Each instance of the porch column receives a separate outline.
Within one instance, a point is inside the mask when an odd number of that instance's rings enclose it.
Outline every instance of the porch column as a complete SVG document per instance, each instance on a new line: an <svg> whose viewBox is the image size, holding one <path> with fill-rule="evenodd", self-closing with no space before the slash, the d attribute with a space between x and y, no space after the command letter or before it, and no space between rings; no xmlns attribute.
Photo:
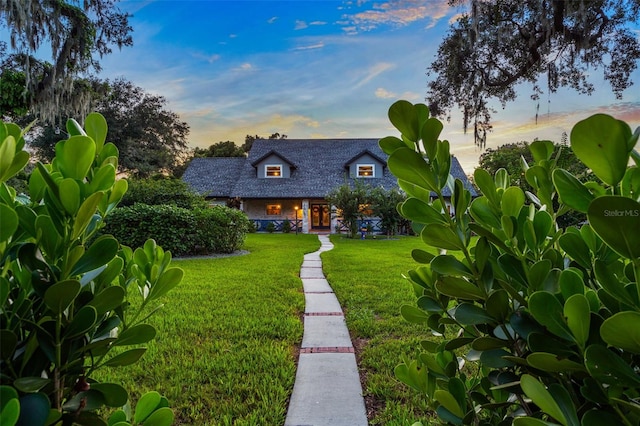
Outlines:
<svg viewBox="0 0 640 426"><path fill-rule="evenodd" d="M308 233L309 231L309 200L307 199L303 199L301 204L302 216L302 232L304 233Z"/></svg>

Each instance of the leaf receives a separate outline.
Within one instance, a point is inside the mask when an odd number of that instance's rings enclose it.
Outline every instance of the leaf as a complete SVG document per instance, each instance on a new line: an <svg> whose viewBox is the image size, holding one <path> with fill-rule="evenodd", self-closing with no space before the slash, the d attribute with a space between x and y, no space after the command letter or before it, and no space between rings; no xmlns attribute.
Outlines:
<svg viewBox="0 0 640 426"><path fill-rule="evenodd" d="M560 290L565 300L569 299L572 296L577 294L584 295L585 291L585 287L582 276L574 269L566 269L561 271L559 279L559 284Z"/></svg>
<svg viewBox="0 0 640 426"><path fill-rule="evenodd" d="M437 178L434 172L422 156L416 152L408 148L401 148L396 150L389 156L387 164L390 170L398 179L403 180L409 183L434 192L438 191L436 180Z"/></svg>
<svg viewBox="0 0 640 426"><path fill-rule="evenodd" d="M173 267L165 270L164 272L152 286L149 292L148 299L151 300L157 299L163 296L180 283L184 275L184 271L179 268Z"/></svg>
<svg viewBox="0 0 640 426"><path fill-rule="evenodd" d="M94 270L107 264L114 258L115 258L119 249L119 244L117 240L111 236L106 235L96 239L89 248L76 263L71 271L70 275L76 275L85 273Z"/></svg>
<svg viewBox="0 0 640 426"><path fill-rule="evenodd" d="M479 337L474 339L471 345L472 349L478 351L485 351L507 347L509 344L509 342L505 340L499 339L492 337Z"/></svg>
<svg viewBox="0 0 640 426"><path fill-rule="evenodd" d="M61 144L60 150L56 152L56 163L63 177L79 180L83 180L86 176L95 158L96 150L96 143L88 136L72 136Z"/></svg>
<svg viewBox="0 0 640 426"><path fill-rule="evenodd" d="M500 289L490 293L486 300L485 307L488 314L493 318L501 322L505 320L509 315L511 311L510 301L508 293L504 289Z"/></svg>
<svg viewBox="0 0 640 426"><path fill-rule="evenodd" d="M564 308L564 314L567 320L567 324L579 346L583 349L589 336L590 326L590 306L586 297L582 294L574 294L565 301Z"/></svg>
<svg viewBox="0 0 640 426"><path fill-rule="evenodd" d="M562 412L566 421L569 426L580 426L575 406L572 399L567 390L564 386L558 383L553 383L549 385L548 389L551 395L554 399Z"/></svg>
<svg viewBox="0 0 640 426"><path fill-rule="evenodd" d="M174 419L174 414L172 410L167 407L162 407L155 411L143 422L143 426L169 426L173 425Z"/></svg>
<svg viewBox="0 0 640 426"><path fill-rule="evenodd" d="M410 197L400 205L400 211L404 217L415 222L426 224L435 223L439 223L446 224L446 220L443 215L443 213L438 211L430 205L417 198Z"/></svg>
<svg viewBox="0 0 640 426"><path fill-rule="evenodd" d="M473 325L493 323L495 322L494 320L485 310L478 306L470 303L461 303L455 308L454 317L460 324L465 325Z"/></svg>
<svg viewBox="0 0 640 426"><path fill-rule="evenodd" d="M457 417L462 418L464 417L464 413L456 400L451 393L445 390L440 389L435 391L434 398L445 408Z"/></svg>
<svg viewBox="0 0 640 426"><path fill-rule="evenodd" d="M80 236L85 230L91 221L104 194L103 192L96 192L85 199L78 211L73 227L72 238L75 239L80 237Z"/></svg>
<svg viewBox="0 0 640 426"><path fill-rule="evenodd" d="M635 354L640 354L640 313L633 311L623 311L616 314L606 319L600 328L600 335L605 342L610 345Z"/></svg>
<svg viewBox="0 0 640 426"><path fill-rule="evenodd" d="M494 228L501 229L502 225L500 217L496 211L491 205L489 199L485 197L479 197L472 201L470 207L470 213L474 220L480 224L488 228Z"/></svg>
<svg viewBox="0 0 640 426"><path fill-rule="evenodd" d="M70 178L67 178L60 181L59 186L60 201L64 208L67 213L71 215L75 214L80 205L81 198L80 191L80 187L74 179Z"/></svg>
<svg viewBox="0 0 640 426"><path fill-rule="evenodd" d="M589 248L581 236L573 233L565 233L558 238L558 243L563 250L574 260L581 266L586 269L591 269L591 264L592 254Z"/></svg>
<svg viewBox="0 0 640 426"><path fill-rule="evenodd" d="M0 243L7 241L11 238L18 228L19 223L19 219L17 213L10 207L4 204L0 204L0 219L1 223L0 230Z"/></svg>
<svg viewBox="0 0 640 426"><path fill-rule="evenodd" d="M126 293L125 289L117 285L107 287L98 293L86 306L92 306L97 310L98 315L102 315L108 311L112 310L120 306L124 300Z"/></svg>
<svg viewBox="0 0 640 426"><path fill-rule="evenodd" d="M555 187L559 195L560 202L582 213L586 213L589 205L594 198L593 194L589 191L587 187L583 184L570 173L563 169L555 169L552 175L552 179Z"/></svg>
<svg viewBox="0 0 640 426"><path fill-rule="evenodd" d="M427 244L433 247L449 250L461 250L465 248L464 243L460 239L460 238L449 226L438 223L431 223L424 227L421 233L422 240Z"/></svg>
<svg viewBox="0 0 640 426"><path fill-rule="evenodd" d="M53 382L49 379L40 377L20 377L13 382L13 386L20 391L24 393L32 393L40 391L44 387Z"/></svg>
<svg viewBox="0 0 640 426"><path fill-rule="evenodd" d="M146 348L135 348L126 351L111 358L102 365L114 367L119 366L124 366L132 364L138 361L146 351Z"/></svg>
<svg viewBox="0 0 640 426"><path fill-rule="evenodd" d="M144 394L139 400L135 408L134 421L135 424L139 424L149 417L153 411L157 408L161 400L161 395L157 392L151 391Z"/></svg>
<svg viewBox="0 0 640 426"><path fill-rule="evenodd" d="M600 382L607 384L636 388L640 386L640 377L634 370L632 366L611 350L601 345L590 345L585 352L585 364L591 376Z"/></svg>
<svg viewBox="0 0 640 426"><path fill-rule="evenodd" d="M535 165L542 161L549 160L551 157L555 149L554 143L550 141L546 140L538 140L533 142L529 145L529 149L532 154Z"/></svg>
<svg viewBox="0 0 640 426"><path fill-rule="evenodd" d="M96 152L98 153L101 151L106 139L107 133L107 123L105 119L101 114L95 112L91 112L85 119L84 123L87 136L92 138L96 145Z"/></svg>
<svg viewBox="0 0 640 426"><path fill-rule="evenodd" d="M439 255L432 260L430 265L431 265L432 270L442 275L448 275L460 277L465 277L469 278L473 277L473 274L466 265L458 260L458 259L451 255Z"/></svg>
<svg viewBox="0 0 640 426"><path fill-rule="evenodd" d="M419 249L413 249L411 253L412 258L417 262L423 264L428 264L432 261L435 256L433 254L423 250Z"/></svg>
<svg viewBox="0 0 640 426"><path fill-rule="evenodd" d="M527 362L530 366L541 370L547 372L567 373L570 372L585 372L585 367L581 364L563 357L554 354L542 352L535 352L530 354L526 358Z"/></svg>
<svg viewBox="0 0 640 426"><path fill-rule="evenodd" d="M388 116L391 123L399 130L402 135L411 141L416 142L418 141L420 129L420 125L416 109L413 104L405 100L400 100L391 105L388 112Z"/></svg>
<svg viewBox="0 0 640 426"><path fill-rule="evenodd" d="M115 167L111 164L105 164L98 169L90 183L88 188L89 192L105 191L110 190L113 186L116 180L116 171Z"/></svg>
<svg viewBox="0 0 640 426"><path fill-rule="evenodd" d="M627 142L631 137L631 130L625 122L604 114L597 114L577 123L573 128L570 135L571 147L577 158L581 160L596 176L609 185L614 186L618 184L623 177L626 170L631 149L627 147Z"/></svg>
<svg viewBox="0 0 640 426"><path fill-rule="evenodd" d="M596 259L594 263L594 272L597 280L604 290L620 302L627 303L629 300L629 295L625 288L624 284L614 273L611 265L608 265L600 259Z"/></svg>
<svg viewBox="0 0 640 426"><path fill-rule="evenodd" d="M421 309L411 305L403 305L400 309L400 313L405 320L411 323L418 324L426 324L429 318L429 314L428 314Z"/></svg>
<svg viewBox="0 0 640 426"><path fill-rule="evenodd" d="M443 129L443 125L441 121L433 117L425 121L422 127L421 131L420 136L423 142L426 153L428 158L432 159L436 157L438 139Z"/></svg>
<svg viewBox="0 0 640 426"><path fill-rule="evenodd" d="M521 377L520 384L522 389L527 396L546 413L552 417L563 425L567 426L567 421L562 411L555 400L542 383L539 382L535 377L525 374Z"/></svg>
<svg viewBox="0 0 640 426"><path fill-rule="evenodd" d="M543 325L552 333L557 336L570 341L574 341L574 337L565 321L562 305L554 295L545 291L539 291L532 294L529 299L529 310L536 321Z"/></svg>
<svg viewBox="0 0 640 426"><path fill-rule="evenodd" d="M513 426L557 426L558 424L556 423L545 421L537 418L529 417L516 417L513 421Z"/></svg>
<svg viewBox="0 0 640 426"><path fill-rule="evenodd" d="M509 216L518 217L520 210L524 205L525 197L524 193L520 187L510 187L505 190L502 196L501 205L503 214Z"/></svg>
<svg viewBox="0 0 640 426"><path fill-rule="evenodd" d="M400 381L405 384L416 390L416 391L426 393L427 385L427 379L428 369L423 366L419 366L415 360L408 363L402 363L395 367L394 372L395 377Z"/></svg>
<svg viewBox="0 0 640 426"><path fill-rule="evenodd" d="M484 298L483 292L473 284L461 278L447 276L436 282L436 289L441 293L451 297L470 300L480 300Z"/></svg>
<svg viewBox="0 0 640 426"><path fill-rule="evenodd" d="M20 413L20 404L16 390L10 386L2 385L0 387L0 426L14 426L18 420Z"/></svg>
<svg viewBox="0 0 640 426"><path fill-rule="evenodd" d="M388 136L380 139L378 143L381 149L388 155L389 155L394 151L399 148L406 148L407 146L402 140L394 136Z"/></svg>
<svg viewBox="0 0 640 426"><path fill-rule="evenodd" d="M483 365L485 367L500 369L514 366L514 363L508 359L512 354L500 348L483 351L480 356L480 361Z"/></svg>
<svg viewBox="0 0 640 426"><path fill-rule="evenodd" d="M51 406L48 397L42 393L29 393L20 397L20 418L17 424L24 425L44 425L48 417Z"/></svg>
<svg viewBox="0 0 640 426"><path fill-rule="evenodd" d="M146 343L154 339L156 335L156 329L152 326L148 324L139 324L132 327L126 329L121 332L117 339L114 343L114 346L132 345Z"/></svg>
<svg viewBox="0 0 640 426"><path fill-rule="evenodd" d="M123 406L127 403L128 399L128 394L126 390L120 385L113 383L93 383L90 389L99 391L103 395L105 404L110 407L119 407Z"/></svg>
<svg viewBox="0 0 640 426"><path fill-rule="evenodd" d="M80 282L76 280L65 280L54 284L47 289L44 295L44 302L56 315L62 312L73 302L80 292L81 288Z"/></svg>
<svg viewBox="0 0 640 426"><path fill-rule="evenodd" d="M64 331L63 337L66 339L70 339L85 334L95 326L98 318L98 316L95 308L91 306L85 305L77 312L69 325Z"/></svg>
<svg viewBox="0 0 640 426"><path fill-rule="evenodd" d="M636 232L629 232L629 230L640 229L640 203L634 200L625 197L617 196L603 196L597 198L590 204L587 214L591 227L600 238L610 247L619 254L630 259L635 259L640 258L640 233Z"/></svg>

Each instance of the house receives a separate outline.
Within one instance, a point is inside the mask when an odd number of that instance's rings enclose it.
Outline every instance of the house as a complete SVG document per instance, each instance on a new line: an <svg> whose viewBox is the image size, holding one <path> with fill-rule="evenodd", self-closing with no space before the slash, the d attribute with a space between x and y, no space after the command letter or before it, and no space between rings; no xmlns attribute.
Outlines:
<svg viewBox="0 0 640 426"><path fill-rule="evenodd" d="M328 232L340 228L340 220L325 199L326 194L335 188L354 179L361 179L374 186L381 186L387 190L397 186L397 178L388 170L386 161L388 157L378 146L378 139L259 139L254 142L247 158L194 158L182 177L193 189L215 203L225 203L232 198L240 201L240 207L260 230L270 221L281 227L282 221L289 220L294 229L299 229L303 232ZM466 188L475 193L457 159L452 157L452 174L463 181Z"/></svg>

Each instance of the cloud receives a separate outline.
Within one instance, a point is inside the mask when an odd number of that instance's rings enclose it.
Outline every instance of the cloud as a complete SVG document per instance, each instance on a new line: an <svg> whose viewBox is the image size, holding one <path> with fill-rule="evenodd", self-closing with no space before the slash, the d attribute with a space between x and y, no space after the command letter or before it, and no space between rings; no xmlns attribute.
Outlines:
<svg viewBox="0 0 640 426"><path fill-rule="evenodd" d="M292 49L292 50L297 51L308 50L319 49L325 47L325 46L324 42L320 41L320 42L313 44L304 46L300 46Z"/></svg>
<svg viewBox="0 0 640 426"><path fill-rule="evenodd" d="M243 72L255 70L255 67L250 63L244 63L240 65L240 66L233 69L235 71L243 71Z"/></svg>
<svg viewBox="0 0 640 426"><path fill-rule="evenodd" d="M296 20L294 30L300 30L304 29L308 27L308 24L304 21L300 20Z"/></svg>
<svg viewBox="0 0 640 426"><path fill-rule="evenodd" d="M361 87L369 82L379 75L383 73L396 67L395 64L388 63L384 62L380 62L375 64L367 70L366 74L353 88L357 88Z"/></svg>
<svg viewBox="0 0 640 426"><path fill-rule="evenodd" d="M388 99L396 98L396 94L392 92L390 92L383 88L377 88L375 92L375 95L377 98Z"/></svg>
<svg viewBox="0 0 640 426"><path fill-rule="evenodd" d="M450 11L450 7L446 0L391 0L383 3L374 3L370 9L351 14L344 14L339 24L344 25L343 29L346 33L351 34L358 31L370 31L381 26L394 26L398 27L405 26L418 21L428 21L426 28L431 28L441 19L447 16ZM357 3L360 6L365 3Z"/></svg>
<svg viewBox="0 0 640 426"><path fill-rule="evenodd" d="M271 24L275 23L278 18L278 17L275 16L267 20L267 23Z"/></svg>

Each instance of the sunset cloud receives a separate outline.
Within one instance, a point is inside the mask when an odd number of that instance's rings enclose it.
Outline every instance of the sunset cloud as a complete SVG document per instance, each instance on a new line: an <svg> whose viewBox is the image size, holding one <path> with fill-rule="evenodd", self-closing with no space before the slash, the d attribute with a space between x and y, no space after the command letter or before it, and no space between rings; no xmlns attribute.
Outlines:
<svg viewBox="0 0 640 426"><path fill-rule="evenodd" d="M369 9L350 14L344 14L341 21L344 27L343 30L348 33L354 33L358 31L370 31L384 25L389 26L405 26L418 21L426 21L426 28L431 28L441 19L445 17L449 14L451 9L446 0L391 0L386 2L376 3Z"/></svg>

